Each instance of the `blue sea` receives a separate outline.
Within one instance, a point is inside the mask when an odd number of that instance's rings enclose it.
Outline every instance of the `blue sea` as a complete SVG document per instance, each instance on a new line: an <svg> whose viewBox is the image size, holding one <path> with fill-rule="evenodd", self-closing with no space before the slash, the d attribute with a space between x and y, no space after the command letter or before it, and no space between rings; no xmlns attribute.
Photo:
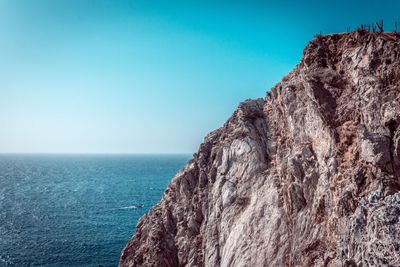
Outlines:
<svg viewBox="0 0 400 267"><path fill-rule="evenodd" d="M160 200L165 189L171 179L176 173L189 159L190 155L20 155L2 154L0 158L0 266L117 266L121 250L134 232L138 219Z"/></svg>

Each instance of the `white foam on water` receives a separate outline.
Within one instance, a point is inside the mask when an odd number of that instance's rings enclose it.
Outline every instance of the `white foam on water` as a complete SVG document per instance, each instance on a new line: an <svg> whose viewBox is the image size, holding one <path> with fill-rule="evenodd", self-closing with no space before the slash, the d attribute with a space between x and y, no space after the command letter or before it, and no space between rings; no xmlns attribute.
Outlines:
<svg viewBox="0 0 400 267"><path fill-rule="evenodd" d="M137 209L142 208L145 206L140 204L138 205L134 205L118 208L121 209Z"/></svg>
<svg viewBox="0 0 400 267"><path fill-rule="evenodd" d="M14 263L9 259L8 258L10 257L0 255L0 262L2 262L6 264L7 265L14 265Z"/></svg>

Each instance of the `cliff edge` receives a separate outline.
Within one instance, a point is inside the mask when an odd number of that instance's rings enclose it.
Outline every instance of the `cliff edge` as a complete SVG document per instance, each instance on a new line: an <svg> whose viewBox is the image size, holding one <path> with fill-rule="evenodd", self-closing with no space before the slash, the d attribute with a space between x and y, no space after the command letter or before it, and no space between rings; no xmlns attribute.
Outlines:
<svg viewBox="0 0 400 267"><path fill-rule="evenodd" d="M400 266L400 34L390 33L358 32L315 37L305 49L300 63L262 99L248 100L241 104L224 126L208 135L193 158L172 180L159 203L139 220L136 232L123 251L120 260L120 267L129 266Z"/></svg>

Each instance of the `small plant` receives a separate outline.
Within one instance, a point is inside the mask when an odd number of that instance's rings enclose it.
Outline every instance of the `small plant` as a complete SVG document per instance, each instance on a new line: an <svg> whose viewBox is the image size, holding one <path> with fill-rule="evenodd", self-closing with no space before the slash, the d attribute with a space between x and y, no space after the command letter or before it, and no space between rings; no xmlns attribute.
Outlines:
<svg viewBox="0 0 400 267"><path fill-rule="evenodd" d="M362 34L363 34L370 31L370 29L369 25L367 25L361 24L359 28L358 27L357 32L361 33Z"/></svg>
<svg viewBox="0 0 400 267"><path fill-rule="evenodd" d="M384 31L384 25L383 20L378 20L380 21L376 22L376 26L378 29L380 34L381 33Z"/></svg>
<svg viewBox="0 0 400 267"><path fill-rule="evenodd" d="M321 31L314 36L315 38L319 38L323 36Z"/></svg>

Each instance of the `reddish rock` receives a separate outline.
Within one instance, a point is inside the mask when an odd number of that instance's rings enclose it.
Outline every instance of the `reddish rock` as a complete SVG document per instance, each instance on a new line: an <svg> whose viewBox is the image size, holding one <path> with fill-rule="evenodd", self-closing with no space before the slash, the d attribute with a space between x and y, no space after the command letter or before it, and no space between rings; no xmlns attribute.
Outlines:
<svg viewBox="0 0 400 267"><path fill-rule="evenodd" d="M193 158L172 180L161 201L139 221L136 232L122 252L119 266L400 266L400 77L400 35L393 33L355 33L316 36L305 49L301 63L268 93L265 99L247 100L241 104L224 126L208 135Z"/></svg>

